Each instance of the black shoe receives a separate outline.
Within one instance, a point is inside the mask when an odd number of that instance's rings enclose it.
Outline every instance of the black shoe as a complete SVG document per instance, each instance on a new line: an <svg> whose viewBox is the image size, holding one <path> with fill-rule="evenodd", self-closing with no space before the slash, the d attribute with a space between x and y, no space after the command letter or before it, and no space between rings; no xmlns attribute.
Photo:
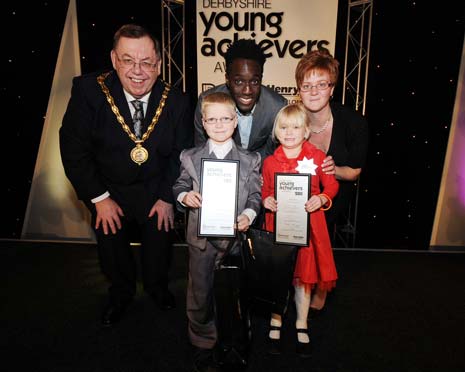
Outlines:
<svg viewBox="0 0 465 372"><path fill-rule="evenodd" d="M220 372L221 370L213 364L209 363L202 362L198 361L195 361L194 364L193 368L193 372Z"/></svg>
<svg viewBox="0 0 465 372"><path fill-rule="evenodd" d="M318 309L310 307L309 310L308 314L307 319L314 319L318 317L324 312L325 308L324 306L322 309Z"/></svg>
<svg viewBox="0 0 465 372"><path fill-rule="evenodd" d="M218 342L215 347L213 356L214 364L217 368L221 368L221 370L232 371L236 372L243 371L248 367L248 357L249 351L245 345L237 345L233 346L219 345Z"/></svg>
<svg viewBox="0 0 465 372"><path fill-rule="evenodd" d="M194 347L194 359L193 372L215 372L220 371L216 366L214 362L213 355L213 349L205 349Z"/></svg>
<svg viewBox="0 0 465 372"><path fill-rule="evenodd" d="M176 307L176 304L174 296L168 289L163 289L165 290L160 290L155 292L151 294L151 296L157 306L158 307L162 310L168 310L172 309Z"/></svg>
<svg viewBox="0 0 465 372"><path fill-rule="evenodd" d="M104 309L103 313L102 314L102 325L107 327L111 326L119 321L122 317L126 311L127 307L129 303L109 303Z"/></svg>
<svg viewBox="0 0 465 372"><path fill-rule="evenodd" d="M212 365L207 364L197 363L194 362L193 372L219 372L222 370Z"/></svg>
<svg viewBox="0 0 465 372"><path fill-rule="evenodd" d="M307 358L311 357L312 351L312 343L310 342L308 343L304 343L300 342L297 338L296 348L296 352L299 356L303 358ZM303 333L308 334L308 330L306 329L296 329L297 333Z"/></svg>
<svg viewBox="0 0 465 372"><path fill-rule="evenodd" d="M274 339L268 338L267 353L273 355L280 355L281 353L281 339Z"/></svg>
<svg viewBox="0 0 465 372"><path fill-rule="evenodd" d="M280 355L281 353L281 338L275 339L268 337L267 346L267 350L268 354L275 355ZM277 326L270 326L270 331L274 330L279 331L281 331L281 327Z"/></svg>

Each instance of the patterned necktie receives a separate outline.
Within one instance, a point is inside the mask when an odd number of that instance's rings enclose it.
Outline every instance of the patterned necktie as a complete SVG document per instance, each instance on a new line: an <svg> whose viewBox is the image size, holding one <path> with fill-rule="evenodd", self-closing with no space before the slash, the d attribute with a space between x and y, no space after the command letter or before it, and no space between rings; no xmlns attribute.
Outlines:
<svg viewBox="0 0 465 372"><path fill-rule="evenodd" d="M144 117L143 108L143 102L139 100L134 100L130 103L134 106L135 110L133 117L134 130L135 136L136 134L137 139L140 139L142 134L142 121Z"/></svg>

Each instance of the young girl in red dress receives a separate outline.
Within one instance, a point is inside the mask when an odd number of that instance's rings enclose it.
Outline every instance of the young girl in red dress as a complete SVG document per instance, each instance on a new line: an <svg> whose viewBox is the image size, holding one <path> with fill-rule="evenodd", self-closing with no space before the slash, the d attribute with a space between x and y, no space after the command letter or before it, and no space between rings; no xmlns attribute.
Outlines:
<svg viewBox="0 0 465 372"><path fill-rule="evenodd" d="M329 291L336 286L337 274L331 244L325 220L324 210L330 208L332 200L337 193L339 186L338 182L333 175L327 175L321 171L321 165L326 155L307 140L310 134L310 124L308 116L303 106L299 104L291 104L281 109L276 117L274 127L274 135L280 144L273 154L264 160L262 194L263 204L266 209L265 226L266 230L273 231L275 213L280 208L274 196L275 173L311 173L311 198L302 206L310 215L310 246L299 248L294 274L293 284L295 289L294 298L297 312L296 325L297 338L296 351L302 357L310 357L311 349L307 320L312 289L317 285ZM269 338L269 352L273 354L280 354L280 332L282 323L281 314L272 314L271 318Z"/></svg>

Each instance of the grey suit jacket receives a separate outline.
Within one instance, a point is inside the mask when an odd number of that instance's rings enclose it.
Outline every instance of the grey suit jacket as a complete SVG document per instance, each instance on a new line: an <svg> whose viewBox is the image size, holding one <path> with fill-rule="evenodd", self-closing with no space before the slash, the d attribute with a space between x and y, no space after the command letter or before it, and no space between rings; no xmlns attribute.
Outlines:
<svg viewBox="0 0 465 372"><path fill-rule="evenodd" d="M255 151L259 152L263 160L274 152L276 144L273 140L272 134L275 117L279 110L287 104L287 100L282 96L266 86L262 85L259 98L254 111L251 131L247 150L251 152ZM202 93L199 97L196 108L194 120L195 126L194 140L196 147L206 142L207 137L202 124L200 107L204 96L214 92L224 92L230 94L229 90L226 84L221 84L210 89ZM237 128L234 134L234 142L239 146L241 145L239 130Z"/></svg>
<svg viewBox="0 0 465 372"><path fill-rule="evenodd" d="M261 188L259 178L260 160L260 156L257 152L251 153L238 147L233 143L232 149L225 159L239 160L238 211L239 215L245 208L251 208L258 214L261 203ZM189 149L183 151L180 156L181 164L180 171L180 175L174 185L173 190L175 201L181 192L188 192L192 190L200 192L200 182L201 160L203 158L211 159L215 157L209 155L209 150L208 141L205 144ZM207 241L206 237L197 237L199 213L199 209L188 208L187 243L204 251ZM178 202L176 202L178 210L183 211L187 210ZM230 240L225 238L223 244L225 247Z"/></svg>

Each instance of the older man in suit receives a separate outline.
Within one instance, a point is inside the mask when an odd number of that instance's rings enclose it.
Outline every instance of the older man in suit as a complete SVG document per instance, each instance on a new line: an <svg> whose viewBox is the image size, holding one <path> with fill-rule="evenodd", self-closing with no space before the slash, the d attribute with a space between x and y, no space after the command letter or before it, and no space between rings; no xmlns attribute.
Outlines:
<svg viewBox="0 0 465 372"><path fill-rule="evenodd" d="M195 131L194 138L196 146L205 142L207 137L202 124L200 107L205 96L214 92L225 92L231 95L235 102L238 116L238 128L234 134L234 140L237 145L252 152L259 152L263 161L265 157L272 154L276 146L272 138L272 132L275 116L280 109L287 104L287 100L282 96L266 86L262 85L263 70L266 57L262 49L257 45L253 39L240 39L230 45L225 55L226 68L225 83L212 88L201 94L198 101L195 113Z"/></svg>
<svg viewBox="0 0 465 372"><path fill-rule="evenodd" d="M174 298L168 288L168 274L171 243L170 239L174 216L172 186L179 174L179 153L192 145L192 119L188 97L159 79L161 60L159 42L145 29L137 25L123 25L115 34L111 58L114 70L103 74L95 73L74 78L71 96L60 131L60 146L64 169L78 196L88 207L92 215L92 224L97 238L99 259L102 271L110 282L108 304L102 313L102 325L109 326L119 321L136 292L137 267L130 244L134 231L138 231L141 244L140 256L144 289L161 309L172 309L175 305Z"/></svg>

